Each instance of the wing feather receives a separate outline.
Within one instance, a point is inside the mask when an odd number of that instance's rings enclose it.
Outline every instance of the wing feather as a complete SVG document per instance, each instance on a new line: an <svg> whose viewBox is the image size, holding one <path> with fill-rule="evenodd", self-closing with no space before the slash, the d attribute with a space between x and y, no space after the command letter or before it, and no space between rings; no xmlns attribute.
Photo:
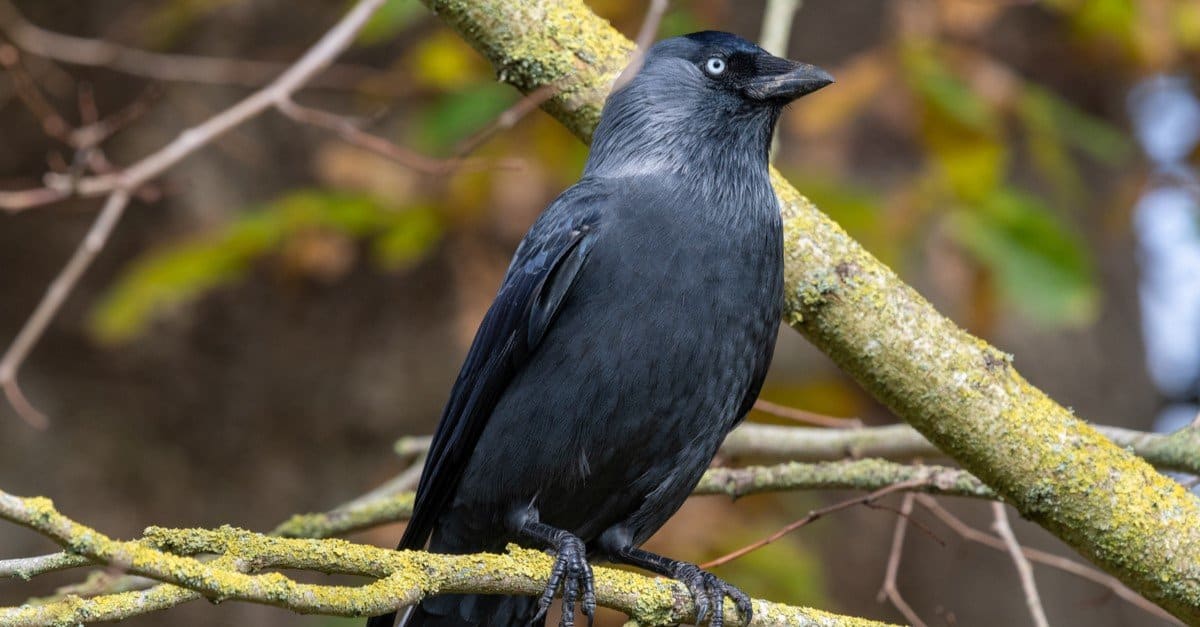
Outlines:
<svg viewBox="0 0 1200 627"><path fill-rule="evenodd" d="M517 251L495 300L478 330L435 433L417 490L413 514L400 543L400 549L420 549L424 547L440 514L449 504L463 471L492 411L507 387L546 333L584 263L595 237L600 197L594 194L578 194L568 190L548 208L530 230Z"/></svg>

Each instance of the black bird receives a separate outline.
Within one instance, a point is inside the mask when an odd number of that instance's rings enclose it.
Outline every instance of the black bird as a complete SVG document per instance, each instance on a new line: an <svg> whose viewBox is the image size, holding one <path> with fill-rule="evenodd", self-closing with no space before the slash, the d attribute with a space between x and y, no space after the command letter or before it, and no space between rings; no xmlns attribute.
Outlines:
<svg viewBox="0 0 1200 627"><path fill-rule="evenodd" d="M543 625L546 609L560 588L564 600L563 627L573 626L576 602L591 621L595 606L590 558L628 564L684 582L694 597L700 619L722 626L724 597L730 597L747 623L752 609L747 595L708 572L638 548L685 502L727 434L752 407L770 362L782 311L782 217L768 175L768 152L774 127L784 105L833 81L822 69L776 57L732 34L708 31L665 40L653 46L635 77L608 97L582 179L559 196L534 223L517 250L498 293L473 342L435 434L417 491L415 510L399 547L446 553L500 552L510 542L554 550L557 559L542 598L446 594L425 600L407 612L406 627ZM392 626L394 614L370 620L369 627Z"/></svg>

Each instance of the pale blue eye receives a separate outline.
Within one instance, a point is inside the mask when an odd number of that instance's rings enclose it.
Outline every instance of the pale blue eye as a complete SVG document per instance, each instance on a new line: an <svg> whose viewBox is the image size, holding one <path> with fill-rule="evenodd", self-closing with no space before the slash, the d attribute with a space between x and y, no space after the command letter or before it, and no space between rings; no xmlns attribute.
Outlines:
<svg viewBox="0 0 1200 627"><path fill-rule="evenodd" d="M719 57L712 57L707 60L705 64L705 69L708 74L713 76L717 76L723 73L726 68L726 61Z"/></svg>

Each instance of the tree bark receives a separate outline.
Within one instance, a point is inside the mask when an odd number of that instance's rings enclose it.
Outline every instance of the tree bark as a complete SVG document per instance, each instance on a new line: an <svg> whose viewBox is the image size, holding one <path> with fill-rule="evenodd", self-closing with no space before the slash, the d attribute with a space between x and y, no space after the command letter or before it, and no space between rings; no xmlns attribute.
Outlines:
<svg viewBox="0 0 1200 627"><path fill-rule="evenodd" d="M979 477L1024 515L1053 533L1089 559L1186 622L1200 625L1200 570L1195 563L1200 543L1200 505L1190 493L1131 453L1121 449L1029 383L1013 368L1011 357L961 329L943 316L775 172L773 178L785 222L786 276L785 319L868 390L948 455ZM607 90L634 46L580 0L422 0L493 63L501 80L527 92L549 84L560 91L544 108L586 142L597 122Z"/></svg>

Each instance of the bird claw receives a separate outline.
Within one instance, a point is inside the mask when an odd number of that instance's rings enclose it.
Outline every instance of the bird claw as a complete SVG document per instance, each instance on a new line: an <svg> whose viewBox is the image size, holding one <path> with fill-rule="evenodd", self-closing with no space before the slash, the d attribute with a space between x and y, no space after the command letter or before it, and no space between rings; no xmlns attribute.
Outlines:
<svg viewBox="0 0 1200 627"><path fill-rule="evenodd" d="M749 625L752 617L752 607L750 599L745 593L716 576L694 565L684 563L679 566L673 577L686 585L692 596L696 607L696 624L701 625L707 617L710 627L724 627L724 599L727 595L733 602L743 620L742 624Z"/></svg>
<svg viewBox="0 0 1200 627"><path fill-rule="evenodd" d="M537 614L531 622L537 624L544 619L558 589L562 587L563 609L559 627L574 627L576 601L580 602L582 611L587 618L587 627L592 627L595 613L596 603L592 570L586 556L586 550L582 541L574 536L568 536L559 544L551 575L539 600Z"/></svg>

